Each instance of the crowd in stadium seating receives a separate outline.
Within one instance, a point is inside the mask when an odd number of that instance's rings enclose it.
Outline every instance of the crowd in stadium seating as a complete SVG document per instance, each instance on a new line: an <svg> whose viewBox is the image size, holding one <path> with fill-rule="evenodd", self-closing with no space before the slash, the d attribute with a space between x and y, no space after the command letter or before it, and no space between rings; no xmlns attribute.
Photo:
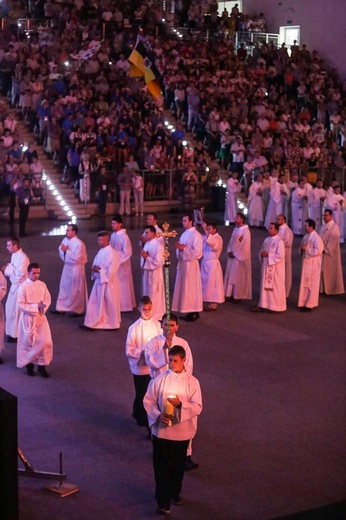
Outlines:
<svg viewBox="0 0 346 520"><path fill-rule="evenodd" d="M178 1L176 19L193 27L198 25L199 12L216 20L216 26L227 30L227 37L206 41L200 38L196 54L196 35L180 39L173 31L164 31L162 5L149 0L129 2L61 2L51 1L32 4L32 15L43 19L31 24L29 32L23 27L15 33L5 26L0 36L0 74L2 94L9 97L18 117L22 117L44 147L47 154L66 166L63 181L75 186L87 171L95 182L101 165L105 165L108 172L121 171L124 165L131 165L130 170L165 171L173 168L177 173L174 178L176 187L187 172L205 171L206 166L212 164L222 171L237 171L239 180L244 180L246 190L256 174L272 170L307 174L314 172L329 184L334 180L344 183L346 119L345 94L336 70L330 68L317 51L294 45L288 50L284 43L278 49L273 43L235 48L231 29L265 30L265 16L245 17L235 9L230 15L224 12L221 17L214 16L216 2L204 3L192 2L189 11L182 11ZM163 99L155 99L148 94L143 79L130 77L128 57L135 46L139 26L145 28L144 33L151 46L155 64L161 75ZM4 111L3 145L0 140L0 166L3 176L6 191L20 181L20 175L30 167L22 162L15 126L7 129ZM175 131L171 134L165 125L164 108L171 110L177 122ZM193 179L186 181L188 193L200 180L195 173ZM195 147L184 144L186 136L195 138L198 143ZM145 196L155 196L150 183ZM244 171L244 163L252 165L250 174ZM1 146L9 152L1 155ZM245 26L238 26L246 20Z"/></svg>

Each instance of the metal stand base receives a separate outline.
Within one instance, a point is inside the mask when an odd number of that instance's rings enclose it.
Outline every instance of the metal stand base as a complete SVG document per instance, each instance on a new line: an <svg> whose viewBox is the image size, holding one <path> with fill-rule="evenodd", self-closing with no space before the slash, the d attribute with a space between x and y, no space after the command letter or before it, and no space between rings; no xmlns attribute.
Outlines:
<svg viewBox="0 0 346 520"><path fill-rule="evenodd" d="M37 478L41 479L50 480L58 479L59 482L48 486L44 489L64 497L77 492L80 489L77 485L65 482L66 480L66 474L62 470L62 452L59 456L60 466L60 473L46 472L36 470L30 463L23 453L19 447L18 449L18 455L23 464L26 469L18 469L18 476L22 476L30 478Z"/></svg>
<svg viewBox="0 0 346 520"><path fill-rule="evenodd" d="M51 485L44 488L48 491L59 495L61 496L59 497L64 497L75 493L79 491L79 487L77 485L65 482L64 483L60 482L60 483Z"/></svg>

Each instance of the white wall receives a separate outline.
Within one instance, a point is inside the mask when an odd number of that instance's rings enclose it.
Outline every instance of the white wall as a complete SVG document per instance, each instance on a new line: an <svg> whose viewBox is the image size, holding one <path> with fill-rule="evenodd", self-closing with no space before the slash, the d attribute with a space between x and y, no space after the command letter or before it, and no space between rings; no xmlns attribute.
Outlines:
<svg viewBox="0 0 346 520"><path fill-rule="evenodd" d="M315 50L334 67L338 70L341 78L346 80L346 0L243 0L243 12L253 15L257 15L262 11L267 22L267 32L279 33L279 26L290 25L300 25L301 29L301 44L305 43L310 51Z"/></svg>

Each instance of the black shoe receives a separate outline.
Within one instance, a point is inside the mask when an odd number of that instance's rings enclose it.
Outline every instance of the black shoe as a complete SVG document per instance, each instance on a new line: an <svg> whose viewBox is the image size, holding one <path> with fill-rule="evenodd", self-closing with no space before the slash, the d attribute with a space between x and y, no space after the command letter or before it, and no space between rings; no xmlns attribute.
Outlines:
<svg viewBox="0 0 346 520"><path fill-rule="evenodd" d="M188 322L192 322L196 321L200 317L198 312L194 312L196 313L189 313L185 316L184 320Z"/></svg>
<svg viewBox="0 0 346 520"><path fill-rule="evenodd" d="M187 456L185 462L185 471L190 471L198 468L199 466L199 464L192 461L191 456Z"/></svg>
<svg viewBox="0 0 346 520"><path fill-rule="evenodd" d="M30 364L26 365L27 373L29 376L35 376L34 368L34 364L33 363L28 363Z"/></svg>
<svg viewBox="0 0 346 520"><path fill-rule="evenodd" d="M65 315L65 312L63 311L53 310L48 311L52 314L57 315Z"/></svg>
<svg viewBox="0 0 346 520"><path fill-rule="evenodd" d="M95 329L93 329L84 325L79 325L79 328L85 331L92 332L94 332Z"/></svg>
<svg viewBox="0 0 346 520"><path fill-rule="evenodd" d="M2 358L1 357L0 355L0 365L3 364L4 364L4 362Z"/></svg>
<svg viewBox="0 0 346 520"><path fill-rule="evenodd" d="M314 309L311 308L305 307L299 307L300 312L310 312Z"/></svg>
<svg viewBox="0 0 346 520"><path fill-rule="evenodd" d="M169 508L157 507L156 512L157 515L166 515L170 514L170 510Z"/></svg>
<svg viewBox="0 0 346 520"><path fill-rule="evenodd" d="M9 343L17 343L17 338L14 338L10 336L6 336L6 341Z"/></svg>
<svg viewBox="0 0 346 520"><path fill-rule="evenodd" d="M69 316L72 318L76 318L85 316L84 315L84 313L73 313Z"/></svg>
<svg viewBox="0 0 346 520"><path fill-rule="evenodd" d="M50 376L46 370L46 367L44 366L38 365L38 372L41 376L45 378L49 378Z"/></svg>
<svg viewBox="0 0 346 520"><path fill-rule="evenodd" d="M177 496L172 497L172 503L175 505L180 505L182 503L182 499L180 495L175 495Z"/></svg>

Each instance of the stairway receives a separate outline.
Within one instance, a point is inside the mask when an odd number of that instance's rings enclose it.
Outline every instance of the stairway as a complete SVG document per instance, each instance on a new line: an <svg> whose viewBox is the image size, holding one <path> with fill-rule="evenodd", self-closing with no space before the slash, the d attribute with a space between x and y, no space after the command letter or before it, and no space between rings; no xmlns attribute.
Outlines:
<svg viewBox="0 0 346 520"><path fill-rule="evenodd" d="M73 189L60 182L62 174L52 160L47 157L41 145L36 144L35 147L37 151L39 160L46 175L45 202L46 217L55 220L63 220L67 221L71 219L71 215L68 215L57 198L59 194L77 220L82 220L91 218L84 204L80 204L74 193ZM34 140L34 137L21 119L18 123L18 127L22 143L27 146L29 142ZM34 216L32 210L30 216Z"/></svg>

